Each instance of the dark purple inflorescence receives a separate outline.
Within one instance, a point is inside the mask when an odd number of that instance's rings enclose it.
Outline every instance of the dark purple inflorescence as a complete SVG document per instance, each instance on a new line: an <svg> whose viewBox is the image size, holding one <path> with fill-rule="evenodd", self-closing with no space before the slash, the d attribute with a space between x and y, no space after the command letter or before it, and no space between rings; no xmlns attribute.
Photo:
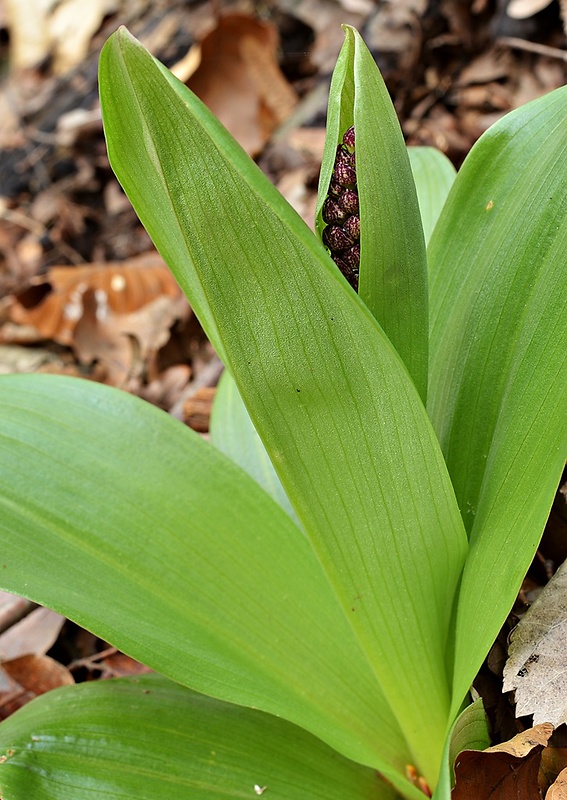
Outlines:
<svg viewBox="0 0 567 800"><path fill-rule="evenodd" d="M323 231L322 236L323 243L329 250L334 261L354 289L358 292L358 283L360 256L360 230L359 203L357 189L355 153L354 154L355 138L354 125L345 132L341 143L337 148L333 172L329 188L329 192L322 209L322 217L327 226Z"/></svg>

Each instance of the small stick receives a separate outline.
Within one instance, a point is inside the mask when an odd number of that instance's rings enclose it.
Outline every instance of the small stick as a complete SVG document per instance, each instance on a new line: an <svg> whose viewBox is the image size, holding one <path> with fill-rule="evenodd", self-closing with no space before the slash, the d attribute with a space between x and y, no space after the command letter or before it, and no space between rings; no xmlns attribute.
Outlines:
<svg viewBox="0 0 567 800"><path fill-rule="evenodd" d="M567 62L567 51L562 49L540 44L519 38L515 37L501 37L497 39L497 43L515 49L519 49L545 56L558 59Z"/></svg>

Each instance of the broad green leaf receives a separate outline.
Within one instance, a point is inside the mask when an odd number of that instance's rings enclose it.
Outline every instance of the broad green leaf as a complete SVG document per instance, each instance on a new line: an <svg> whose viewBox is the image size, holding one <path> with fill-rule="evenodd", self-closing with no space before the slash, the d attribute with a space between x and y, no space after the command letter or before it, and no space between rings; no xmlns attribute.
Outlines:
<svg viewBox="0 0 567 800"><path fill-rule="evenodd" d="M464 750L483 750L489 747L491 743L488 727L488 723L482 699L479 698L467 706L457 718L452 727L447 741L440 778L433 796L434 800L451 800L451 790L454 784L454 766L457 756Z"/></svg>
<svg viewBox="0 0 567 800"><path fill-rule="evenodd" d="M3 588L55 609L168 677L216 697L278 714L306 728L348 756L383 770L403 769L407 753L403 738L307 541L288 516L246 473L192 431L143 401L95 383L52 376L19 375L0 378L0 546L3 554L0 583Z"/></svg>
<svg viewBox="0 0 567 800"><path fill-rule="evenodd" d="M137 678L96 682L52 691L25 706L0 725L0 792L3 800L148 800L224 800L228 798L253 798L261 793L278 800L368 800L390 800L395 795L375 771L346 760L310 734L278 718L196 694L155 674Z"/></svg>
<svg viewBox="0 0 567 800"><path fill-rule="evenodd" d="M360 202L361 232L360 236L361 252L359 294L385 331L407 367L422 398L426 398L428 366L428 327L427 264L417 196L405 143L395 111L378 68L358 32L349 26L344 26L345 38L333 75L329 99L326 142L319 186L317 226L322 231L321 208L326 197L337 147L345 131L354 123L356 138L357 183Z"/></svg>
<svg viewBox="0 0 567 800"><path fill-rule="evenodd" d="M453 183L456 175L456 169L445 155L435 148L418 146L420 147L409 147L408 151L413 177L416 187L425 241L428 243Z"/></svg>
<svg viewBox="0 0 567 800"><path fill-rule="evenodd" d="M263 489L286 510L295 521L296 517L291 505L259 436L256 431L232 377L226 369L218 384L212 411L210 425L210 439L212 444L250 474Z"/></svg>
<svg viewBox="0 0 567 800"><path fill-rule="evenodd" d="M470 548L460 592L456 628L455 707L460 702L508 612L538 544L567 453L567 273L567 88L560 89L519 109L502 119L479 140L462 166L429 246L432 312L430 412L441 443L470 539Z"/></svg>
<svg viewBox="0 0 567 800"><path fill-rule="evenodd" d="M104 122L113 167L133 201L145 190L144 173L123 168L133 148L146 149L146 160L158 160L168 192L168 203L137 208L149 230L166 223L171 208L182 226L186 249L185 258L168 263L191 300L191 287L198 283L206 299L231 372L285 489L409 743L414 761L433 783L439 766L448 719L449 689L445 672L445 651L454 594L466 551L466 539L442 455L419 396L395 350L362 301L347 286L321 244L200 102L123 30L108 42L101 56L101 84ZM131 126L130 111L136 107L136 122Z"/></svg>

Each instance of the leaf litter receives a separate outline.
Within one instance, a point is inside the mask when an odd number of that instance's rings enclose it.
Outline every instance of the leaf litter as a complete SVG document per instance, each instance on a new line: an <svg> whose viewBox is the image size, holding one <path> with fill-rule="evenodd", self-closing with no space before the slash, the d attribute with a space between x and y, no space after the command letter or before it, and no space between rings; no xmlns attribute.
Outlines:
<svg viewBox="0 0 567 800"><path fill-rule="evenodd" d="M542 591L512 633L508 660L504 669L504 692L515 690L516 716L533 715L534 724L549 722L556 726L567 723L567 562L565 562Z"/></svg>

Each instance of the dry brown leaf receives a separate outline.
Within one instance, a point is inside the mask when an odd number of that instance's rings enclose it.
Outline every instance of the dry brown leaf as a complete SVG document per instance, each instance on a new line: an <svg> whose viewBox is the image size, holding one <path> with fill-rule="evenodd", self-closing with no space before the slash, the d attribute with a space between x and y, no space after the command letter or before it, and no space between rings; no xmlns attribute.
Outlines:
<svg viewBox="0 0 567 800"><path fill-rule="evenodd" d="M39 607L33 610L30 614L10 628L0 636L0 656L1 660L15 659L25 655L44 655L55 643L66 618L49 609Z"/></svg>
<svg viewBox="0 0 567 800"><path fill-rule="evenodd" d="M564 769L558 776L554 784L549 789L545 796L545 800L567 800L567 769Z"/></svg>
<svg viewBox="0 0 567 800"><path fill-rule="evenodd" d="M212 406L216 391L216 387L202 387L196 391L193 395L186 399L183 408L183 421L190 427L198 432L205 433L209 431L209 425Z"/></svg>
<svg viewBox="0 0 567 800"><path fill-rule="evenodd" d="M452 794L452 800L529 800L539 800L538 776L542 750L546 745L553 731L553 725L543 724L521 733L509 741L483 751L462 751L455 761L456 784Z"/></svg>
<svg viewBox="0 0 567 800"><path fill-rule="evenodd" d="M565 562L544 589L512 633L508 660L504 669L504 692L515 690L516 716L533 714L535 723L550 722L556 726L567 722L567 562Z"/></svg>
<svg viewBox="0 0 567 800"><path fill-rule="evenodd" d="M199 66L188 82L189 87L201 98L249 154L254 155L260 152L275 128L289 116L297 101L295 93L281 72L277 62L278 36L274 26L242 14L229 14L220 18L217 26L200 42L201 58Z"/></svg>
<svg viewBox="0 0 567 800"><path fill-rule="evenodd" d="M74 684L73 677L67 668L50 657L43 655L28 655L9 661L3 662L0 668L0 674L2 675L0 697L0 718L5 718L37 696L57 687Z"/></svg>
<svg viewBox="0 0 567 800"><path fill-rule="evenodd" d="M186 318L189 312L187 303L170 272L155 254L149 254L122 264L97 264L78 267L53 267L46 275L34 281L35 286L20 296L10 311L11 320L23 326L31 326L40 337L73 347L81 363L88 364L97 359L108 368L108 383L121 384L132 371L136 362L141 362L161 347L169 338L171 327L176 320Z"/></svg>
<svg viewBox="0 0 567 800"><path fill-rule="evenodd" d="M119 5L118 0L64 0L60 2L53 0L5 0L7 21L10 32L11 60L14 67L23 68L34 67L49 56L53 55L53 67L55 72L62 73L82 62L87 54L93 34L97 31L106 15L116 10Z"/></svg>

